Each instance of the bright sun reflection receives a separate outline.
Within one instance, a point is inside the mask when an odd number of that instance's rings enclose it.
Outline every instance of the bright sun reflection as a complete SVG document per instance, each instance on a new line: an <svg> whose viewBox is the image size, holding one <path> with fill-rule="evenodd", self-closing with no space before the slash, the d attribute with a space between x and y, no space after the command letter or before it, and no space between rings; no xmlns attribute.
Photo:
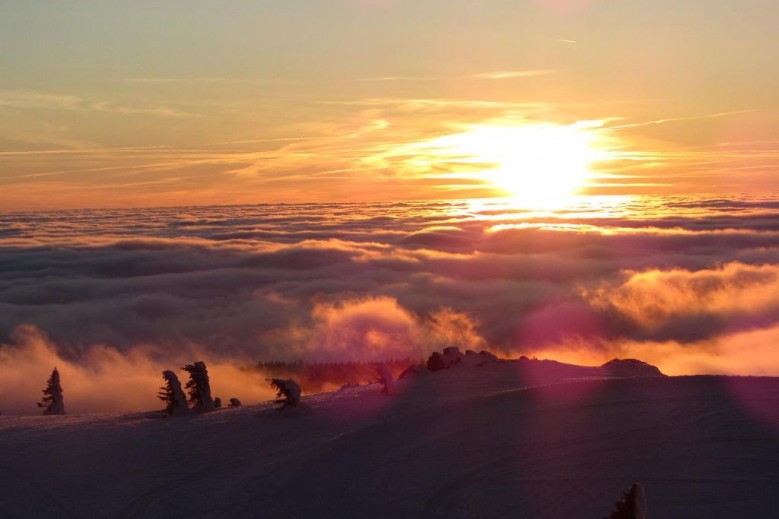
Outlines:
<svg viewBox="0 0 779 519"><path fill-rule="evenodd" d="M534 208L553 208L566 205L569 199L583 188L592 175L592 166L595 162L607 159L609 154L605 148L599 148L597 128L602 124L596 121L563 125L548 123L537 123L514 126L492 125L474 125L464 132L445 136L435 139L435 145L443 155L447 155L460 164L479 165L478 178L488 181L511 195L522 206Z"/></svg>

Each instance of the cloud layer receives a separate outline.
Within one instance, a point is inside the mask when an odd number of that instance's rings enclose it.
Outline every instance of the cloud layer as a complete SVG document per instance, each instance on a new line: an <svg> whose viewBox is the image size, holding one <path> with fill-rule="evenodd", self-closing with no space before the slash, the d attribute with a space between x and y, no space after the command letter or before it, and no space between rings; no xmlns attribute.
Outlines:
<svg viewBox="0 0 779 519"><path fill-rule="evenodd" d="M502 202L442 202L354 204L290 204L169 209L16 213L0 214L0 333L3 400L20 381L6 373L9 366L35 366L34 385L38 392L54 363L97 373L104 366L136 365L152 397L161 371L201 356L211 365L238 366L264 359L358 360L406 356L417 358L449 344L515 355L541 353L599 362L618 354L637 353L669 372L715 372L779 374L779 358L770 341L779 326L779 216L775 200L758 198L714 199L662 198L590 199L579 206L553 213L524 211ZM108 409L95 401L84 409Z"/></svg>

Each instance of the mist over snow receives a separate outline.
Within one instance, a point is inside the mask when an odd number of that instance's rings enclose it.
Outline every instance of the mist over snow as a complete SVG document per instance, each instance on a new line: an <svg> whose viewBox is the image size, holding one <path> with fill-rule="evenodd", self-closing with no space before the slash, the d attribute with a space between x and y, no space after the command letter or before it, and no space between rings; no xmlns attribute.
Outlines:
<svg viewBox="0 0 779 519"><path fill-rule="evenodd" d="M228 378L241 387L239 367L261 360L376 360L401 357L420 358L449 345L507 355L535 355L594 364L618 357L639 357L669 374L718 373L779 375L779 203L767 197L712 198L654 197L650 198L589 198L566 210L542 212L517 209L503 201L301 204L16 213L0 213L0 410L21 412L36 399L54 365L60 370L70 412L143 408L153 401L163 371L200 359L207 361L216 395L246 399L251 383L237 396L219 388ZM119 394L149 393L141 398L99 400L105 383L134 389ZM258 388L255 401L269 396Z"/></svg>

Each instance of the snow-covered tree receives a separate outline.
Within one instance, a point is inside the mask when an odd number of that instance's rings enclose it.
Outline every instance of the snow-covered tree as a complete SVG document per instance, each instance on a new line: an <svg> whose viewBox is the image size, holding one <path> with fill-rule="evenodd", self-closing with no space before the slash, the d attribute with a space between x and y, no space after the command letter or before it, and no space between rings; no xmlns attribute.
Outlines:
<svg viewBox="0 0 779 519"><path fill-rule="evenodd" d="M376 366L378 377L378 381L382 386L382 393L385 395L393 395L395 388L395 382L391 373L389 369L386 364L382 363Z"/></svg>
<svg viewBox="0 0 779 519"><path fill-rule="evenodd" d="M37 403L38 407L44 408L43 415L61 415L65 414L63 391L61 386L59 373L55 366L47 382L47 387L42 391L44 395L41 402Z"/></svg>
<svg viewBox="0 0 779 519"><path fill-rule="evenodd" d="M210 384L205 362L199 361L192 364L187 365L182 368L189 373L190 379L185 386L193 409L199 411L209 411L214 409L214 403L211 394Z"/></svg>
<svg viewBox="0 0 779 519"><path fill-rule="evenodd" d="M275 378L271 380L271 386L278 391L277 392L275 403L279 403L283 405L278 409L283 409L288 406L296 407L300 401L301 391L300 386L292 380L275 379Z"/></svg>
<svg viewBox="0 0 779 519"><path fill-rule="evenodd" d="M647 515L647 511L645 495L643 487L640 483L634 483L622 496L619 501L615 504L613 512L605 519L646 519Z"/></svg>
<svg viewBox="0 0 779 519"><path fill-rule="evenodd" d="M174 416L186 414L190 411L187 406L186 397L182 389L180 381L173 371L165 370L162 375L165 381L165 385L161 387L157 397L165 402L166 406L165 410L168 415Z"/></svg>

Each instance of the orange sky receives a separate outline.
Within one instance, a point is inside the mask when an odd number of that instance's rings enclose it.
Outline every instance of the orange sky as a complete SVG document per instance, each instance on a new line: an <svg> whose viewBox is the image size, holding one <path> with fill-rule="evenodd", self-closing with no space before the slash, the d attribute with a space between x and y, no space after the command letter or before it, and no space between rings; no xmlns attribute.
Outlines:
<svg viewBox="0 0 779 519"><path fill-rule="evenodd" d="M775 192L779 186L779 72L775 58L778 4L770 0L705 0L642 3L599 0L468 1L340 0L325 2L235 1L228 6L200 0L159 3L106 1L99 3L77 1L62 5L32 1L2 7L0 19L0 68L0 210L311 201L428 199L536 193L546 163L531 153L535 147L507 134L498 158L464 138L477 127L586 126L600 159L588 164L590 175L577 183L579 193ZM522 177L510 182L495 182L495 169ZM573 154L565 143L545 143L564 157ZM442 149L439 145L448 135L464 145Z"/></svg>

